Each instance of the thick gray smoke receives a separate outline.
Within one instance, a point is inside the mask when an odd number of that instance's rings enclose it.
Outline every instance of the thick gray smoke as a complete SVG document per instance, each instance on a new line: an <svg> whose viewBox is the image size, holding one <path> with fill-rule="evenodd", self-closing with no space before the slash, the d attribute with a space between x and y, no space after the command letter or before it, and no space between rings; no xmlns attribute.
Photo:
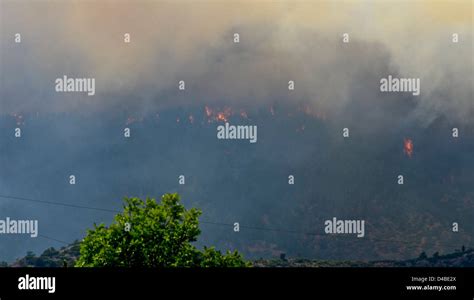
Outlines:
<svg viewBox="0 0 474 300"><path fill-rule="evenodd" d="M376 4L370 3L335 5L320 3L281 4L236 2L232 5L211 2L176 4L164 2L121 2L117 4L75 1L67 2L27 2L2 1L2 84L1 111L5 113L108 111L116 107L149 112L160 108L214 103L241 104L268 104L283 97L291 103L304 99L313 107L330 115L339 114L353 99L354 77L363 70L373 68L373 78L368 78L370 86L365 93L377 94L380 78L390 75L421 79L421 95L415 99L419 106L413 115L427 125L439 117L448 117L463 123L472 122L473 103L472 17L464 11L470 7L469 1L442 8L445 15L416 4L410 5ZM54 80L63 75L74 77L92 77L97 79L97 93L95 97L74 96L54 93ZM289 95L286 86L289 80L295 81L296 89ZM186 92L178 93L177 87L180 80L186 81ZM342 33L350 31L350 43L342 44ZM15 33L22 33L22 44L13 43ZM131 44L123 43L123 33L131 33ZM460 43L452 43L452 32L459 33ZM412 29L408 32L389 22L396 22ZM233 43L234 33L240 34L240 43ZM406 6L405 14L396 13ZM421 25L417 20L421 18L425 20ZM345 14L353 17L344 19ZM392 25L381 28L386 23Z"/></svg>

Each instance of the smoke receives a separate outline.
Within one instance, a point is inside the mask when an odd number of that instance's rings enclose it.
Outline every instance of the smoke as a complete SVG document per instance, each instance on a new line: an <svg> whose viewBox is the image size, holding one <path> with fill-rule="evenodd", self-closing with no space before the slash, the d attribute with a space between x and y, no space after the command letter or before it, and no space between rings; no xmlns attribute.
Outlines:
<svg viewBox="0 0 474 300"><path fill-rule="evenodd" d="M266 105L280 99L287 102L305 101L330 115L337 114L353 100L353 89L361 85L353 77L371 69L375 73L369 93L377 93L380 77L390 75L421 79L421 96L416 98L417 106L414 116L427 126L438 117L448 117L463 123L470 122L473 110L472 93L472 18L470 1L459 1L449 6L432 2L402 3L363 2L359 4L342 2L330 3L281 2L277 3L238 1L232 3L143 1L137 2L106 2L73 1L62 3L41 1L33 3L2 1L2 34L11 39L2 39L2 93L1 106L3 112L35 112L50 111L67 112L124 110L151 111L163 108L211 103ZM97 91L95 98L54 93L54 80L62 75L97 78ZM11 43L15 32L23 32L23 44ZM186 81L186 92L178 92L178 80ZM342 44L342 33L350 33L350 44ZM288 94L288 80L295 81L296 90ZM123 43L123 33L131 33L131 44ZM452 44L452 33L459 33L460 43ZM233 33L240 33L240 43L233 44Z"/></svg>

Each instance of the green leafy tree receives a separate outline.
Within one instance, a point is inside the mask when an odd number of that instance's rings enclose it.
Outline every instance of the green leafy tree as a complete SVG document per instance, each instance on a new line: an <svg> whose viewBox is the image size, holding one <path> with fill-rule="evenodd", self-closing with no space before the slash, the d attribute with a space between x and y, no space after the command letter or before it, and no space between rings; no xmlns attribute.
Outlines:
<svg viewBox="0 0 474 300"><path fill-rule="evenodd" d="M109 266L120 267L243 267L250 266L237 251L223 254L213 248L205 248L201 251L192 244L200 233L198 221L201 211L194 208L186 210L180 202L179 194L164 194L159 204L153 199L148 198L144 201L138 198L126 198L123 212L115 216L115 221L108 228L103 224L98 225L94 224L94 229L88 231L87 235L81 243L80 254L76 266L83 267L105 267Z"/></svg>

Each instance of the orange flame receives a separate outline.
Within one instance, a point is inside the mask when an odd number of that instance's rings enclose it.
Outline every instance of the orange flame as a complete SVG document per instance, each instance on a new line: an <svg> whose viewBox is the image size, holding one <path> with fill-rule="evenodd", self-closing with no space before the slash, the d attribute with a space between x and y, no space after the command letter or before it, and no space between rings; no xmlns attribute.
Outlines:
<svg viewBox="0 0 474 300"><path fill-rule="evenodd" d="M207 106L205 106L205 112L208 119L208 123L210 123L214 121L223 122L227 122L229 118L233 113L232 114L232 109L229 107L224 108L224 110L222 111L213 112L215 111Z"/></svg>
<svg viewBox="0 0 474 300"><path fill-rule="evenodd" d="M406 155L411 158L413 154L413 148L414 150L413 141L410 139L404 139L404 150L403 150Z"/></svg>
<svg viewBox="0 0 474 300"><path fill-rule="evenodd" d="M225 114L223 113L225 112L218 112L217 117L216 116L217 121L222 121L227 122L227 119Z"/></svg>

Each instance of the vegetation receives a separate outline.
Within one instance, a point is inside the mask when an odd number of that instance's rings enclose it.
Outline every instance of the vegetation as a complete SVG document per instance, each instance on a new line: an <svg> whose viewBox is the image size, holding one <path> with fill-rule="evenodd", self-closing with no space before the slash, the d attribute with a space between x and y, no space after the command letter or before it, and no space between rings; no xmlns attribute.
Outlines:
<svg viewBox="0 0 474 300"><path fill-rule="evenodd" d="M108 227L103 224L95 225L93 229L89 230L83 241L76 241L69 245L58 250L51 248L46 249L39 257L29 250L26 256L10 264L0 261L0 267L68 267L72 266L85 267L246 267L250 266L261 267L474 267L474 249L467 249L464 245L453 253L441 255L437 251L430 258L424 251L415 259L399 261L392 260L378 261L341 261L317 260L298 258L288 258L283 252L278 259L261 259L250 262L245 261L240 253L227 251L224 255L213 247L206 247L202 250L197 249L193 244L200 233L198 221L201 212L194 208L187 211L181 203L178 194L165 194L159 204L153 199L125 198L124 212L115 216L115 221Z"/></svg>
<svg viewBox="0 0 474 300"><path fill-rule="evenodd" d="M73 267L76 261L79 256L80 246L79 241L75 241L70 245L61 248L57 250L51 247L45 250L40 256L36 256L32 251L28 251L26 256L16 261L9 266L16 267Z"/></svg>
<svg viewBox="0 0 474 300"><path fill-rule="evenodd" d="M465 249L463 246L463 250L457 250L453 253L441 255L437 252L434 253L432 257L428 257L425 252L422 252L418 258L399 261L395 260L373 261L343 261L339 260L335 261L327 260L317 260L298 258L292 258L288 259L280 257L280 259L261 259L254 261L254 266L257 267L337 267L474 267L474 249Z"/></svg>
<svg viewBox="0 0 474 300"><path fill-rule="evenodd" d="M75 266L84 267L243 267L250 266L237 251L232 252L228 251L224 254L212 247L201 250L197 249L192 243L196 241L200 231L198 224L198 218L202 212L194 208L187 210L180 202L179 194L164 194L159 204L153 199L148 198L144 201L138 198L125 198L126 205L123 212L115 216L115 222L107 228L104 224L94 225L94 229L88 231L87 235L81 243L80 250L80 257Z"/></svg>
<svg viewBox="0 0 474 300"><path fill-rule="evenodd" d="M452 253L441 255L433 255L433 257L419 258L400 261L393 260L377 261L352 261L330 260L319 260L299 258L289 258L280 256L280 259L259 259L252 262L253 267L355 267L474 267L474 249L465 249L463 250L457 250ZM56 251L51 247L38 257L33 255L31 252L25 257L18 260L12 264L7 265L4 261L0 264L1 268L9 266L16 267L56 267L73 266L75 261L79 259L79 252L80 242L75 242L69 246L64 247ZM215 259L211 259L215 267ZM204 261L202 266L207 266ZM66 265L63 261L67 261Z"/></svg>

